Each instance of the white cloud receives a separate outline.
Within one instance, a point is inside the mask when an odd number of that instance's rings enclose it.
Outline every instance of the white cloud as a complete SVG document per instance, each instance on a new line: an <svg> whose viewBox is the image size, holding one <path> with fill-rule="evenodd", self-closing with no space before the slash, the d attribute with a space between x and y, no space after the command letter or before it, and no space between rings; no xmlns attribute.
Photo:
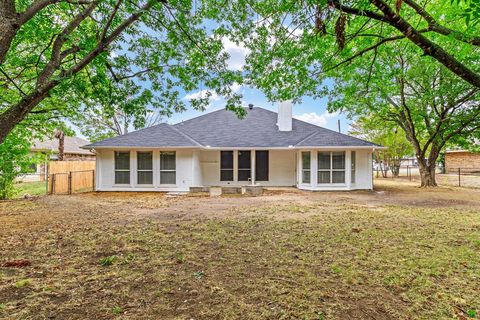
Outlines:
<svg viewBox="0 0 480 320"><path fill-rule="evenodd" d="M242 85L238 84L239 83L234 83L231 87L230 85L231 90L236 93L240 92L241 88L242 90Z"/></svg>
<svg viewBox="0 0 480 320"><path fill-rule="evenodd" d="M222 42L224 49L229 55L227 62L229 70L242 70L245 64L245 59L247 55L251 52L242 44L237 45L236 43L224 37L222 38Z"/></svg>
<svg viewBox="0 0 480 320"><path fill-rule="evenodd" d="M328 122L331 119L338 115L337 114L336 112L332 113L325 111L324 113L320 114L318 114L314 112L301 114L302 115L294 115L293 117L299 120L300 120L320 126L325 126Z"/></svg>
<svg viewBox="0 0 480 320"><path fill-rule="evenodd" d="M209 91L211 93L210 98L209 96L210 101L217 101L221 99L219 95L215 92L207 90L201 90L190 94L188 94L182 99L187 100L197 99L206 98Z"/></svg>

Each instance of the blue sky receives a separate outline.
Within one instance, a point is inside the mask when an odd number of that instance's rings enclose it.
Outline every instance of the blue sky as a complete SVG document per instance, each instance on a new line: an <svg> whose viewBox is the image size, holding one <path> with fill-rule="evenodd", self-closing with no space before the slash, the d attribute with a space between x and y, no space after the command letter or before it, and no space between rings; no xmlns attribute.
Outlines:
<svg viewBox="0 0 480 320"><path fill-rule="evenodd" d="M328 97L317 100L307 97L302 97L302 103L294 105L293 110L293 114L295 118L334 130L338 130L338 125L337 121L340 120L342 133L347 133L349 129L349 125L350 121L342 114L329 114L326 109ZM242 86L237 86L234 89L243 95L243 104L246 106L251 103L255 106L265 108L273 111L277 111L277 105L267 101L265 95L260 91L253 88ZM248 49L227 39L223 39L223 44L226 51L229 55L228 65L229 69L236 70L241 70L245 63L245 57L248 53ZM201 115L203 112L190 109L185 112L176 114L166 121L170 123L175 123ZM209 112L223 108L225 101L214 93L211 97L211 103L205 112ZM184 97L185 101L193 97L197 97L202 94L202 90L195 92L189 92Z"/></svg>
<svg viewBox="0 0 480 320"><path fill-rule="evenodd" d="M340 120L342 133L347 133L349 128L350 121L342 114L331 114L326 110L327 102L327 97L317 100L308 97L304 97L301 103L293 106L293 117L305 121L334 130L338 130L338 125L337 121ZM278 105L267 101L263 93L256 89L242 86L238 90L243 96L243 104L247 105L251 103L256 107L260 107L277 112ZM193 109L189 109L184 112L175 114L170 118L165 120L170 123L177 123L203 114L209 112L224 108L224 99L213 94L211 103L205 112L198 111ZM184 97L187 99L191 95L200 94L200 92L192 92Z"/></svg>
<svg viewBox="0 0 480 320"><path fill-rule="evenodd" d="M345 115L337 113L331 114L326 110L328 97L315 100L309 97L302 97L301 103L293 105L293 116L298 119L333 130L338 130L338 120L340 120L342 133L348 133L351 121L347 119ZM236 92L241 93L243 97L242 104L246 106L251 103L255 106L271 110L276 112L279 105L268 101L262 92L254 88L238 85L231 88ZM222 39L225 52L229 53L228 65L228 69L240 71L245 64L245 58L250 51L240 44L235 43L226 38ZM202 112L189 108L183 112L173 114L169 119L163 119L163 122L176 123L210 112L224 108L225 104L225 100L214 92L210 98L211 102L206 111ZM188 103L188 99L202 97L208 87L197 91L189 92L184 93L183 99ZM139 82L137 82L150 88L150 82ZM79 130L75 130L80 137Z"/></svg>

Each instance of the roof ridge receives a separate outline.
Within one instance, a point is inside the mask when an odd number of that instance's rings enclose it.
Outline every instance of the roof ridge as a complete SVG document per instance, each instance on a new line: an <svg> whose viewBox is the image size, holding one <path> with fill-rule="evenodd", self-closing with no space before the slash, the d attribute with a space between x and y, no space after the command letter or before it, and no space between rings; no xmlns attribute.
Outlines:
<svg viewBox="0 0 480 320"><path fill-rule="evenodd" d="M216 110L215 110L211 112L205 113L197 116L193 118L188 119L177 123L171 126L175 126L180 125L187 122L191 122L192 120L196 120L196 119L204 117L220 111L224 111L226 109L224 108Z"/></svg>
<svg viewBox="0 0 480 320"><path fill-rule="evenodd" d="M318 134L320 132L316 131L308 135L302 139L296 142L294 146L296 146L301 143ZM322 128L321 126L320 128Z"/></svg>
<svg viewBox="0 0 480 320"><path fill-rule="evenodd" d="M199 146L203 146L202 144L197 141L187 134L183 132L178 128L175 127L175 125L168 125L169 127L177 132L186 138Z"/></svg>

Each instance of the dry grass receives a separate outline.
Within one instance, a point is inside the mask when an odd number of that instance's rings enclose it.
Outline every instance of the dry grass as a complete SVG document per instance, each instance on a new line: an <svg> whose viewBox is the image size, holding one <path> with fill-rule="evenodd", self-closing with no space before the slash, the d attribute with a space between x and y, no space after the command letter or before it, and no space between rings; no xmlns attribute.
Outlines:
<svg viewBox="0 0 480 320"><path fill-rule="evenodd" d="M113 318L128 319L441 319L478 317L480 306L480 192L457 189L428 190L423 194L410 185L386 184L378 192L330 193L272 192L262 197L169 197L156 194L87 194L71 196L53 196L44 198L0 203L0 264L15 260L28 260L32 265L21 268L0 267L0 317L11 319L109 319Z"/></svg>

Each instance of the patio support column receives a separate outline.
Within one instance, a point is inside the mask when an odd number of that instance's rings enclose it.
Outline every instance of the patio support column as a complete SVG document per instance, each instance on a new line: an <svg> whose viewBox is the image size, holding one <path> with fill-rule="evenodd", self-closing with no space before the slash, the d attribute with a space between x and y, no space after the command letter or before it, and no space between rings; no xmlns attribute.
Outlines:
<svg viewBox="0 0 480 320"><path fill-rule="evenodd" d="M255 164L256 154L256 150L251 150L250 155L251 153L251 184L254 185L255 185L256 168Z"/></svg>
<svg viewBox="0 0 480 320"><path fill-rule="evenodd" d="M310 150L311 154L310 157L311 161L310 165L311 175L311 187L313 188L317 187L318 183L318 150Z"/></svg>
<svg viewBox="0 0 480 320"><path fill-rule="evenodd" d="M351 150L347 150L345 153L345 176L345 182L348 189L351 189L351 159L352 159L351 155L352 151Z"/></svg>
<svg viewBox="0 0 480 320"><path fill-rule="evenodd" d="M136 185L137 179L137 154L136 150L130 150L130 186L132 186Z"/></svg>

